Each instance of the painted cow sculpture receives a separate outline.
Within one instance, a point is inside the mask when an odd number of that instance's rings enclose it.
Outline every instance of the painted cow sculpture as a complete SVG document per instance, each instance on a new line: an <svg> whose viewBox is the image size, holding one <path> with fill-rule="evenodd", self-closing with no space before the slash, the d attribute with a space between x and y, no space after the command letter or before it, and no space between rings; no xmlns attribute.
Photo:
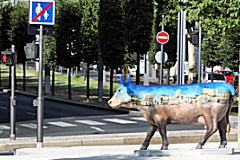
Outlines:
<svg viewBox="0 0 240 160"><path fill-rule="evenodd" d="M141 148L143 150L147 149L150 141L156 130L158 129L162 138L162 145L161 149L164 150L168 149L169 143L167 139L166 129L166 125L171 123L188 124L195 124L197 123L206 126L206 132L204 136L200 141L196 147L196 149L201 149L209 137L219 130L221 140L219 148L224 148L227 143L226 137L227 127L229 127L229 113L232 106L233 96L235 92L234 88L228 83L207 83L197 84L175 85L153 85L145 86L132 84L128 73L127 81L125 81L121 75L120 80L121 84L114 95L108 102L109 106L113 108L125 107L130 108L135 108L141 111L146 119L151 125L146 138Z"/></svg>

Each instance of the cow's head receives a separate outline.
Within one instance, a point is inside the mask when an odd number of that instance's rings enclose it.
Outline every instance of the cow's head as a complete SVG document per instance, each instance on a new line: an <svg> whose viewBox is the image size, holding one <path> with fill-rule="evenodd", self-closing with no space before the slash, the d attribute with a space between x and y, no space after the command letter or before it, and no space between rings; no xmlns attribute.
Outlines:
<svg viewBox="0 0 240 160"><path fill-rule="evenodd" d="M127 76L127 81L124 81L123 77L121 74L120 79L121 85L118 87L114 95L108 102L109 106L113 108L118 108L123 104L125 104L131 101L131 94L132 92L130 88L129 87L130 83L131 85L131 79L129 73Z"/></svg>

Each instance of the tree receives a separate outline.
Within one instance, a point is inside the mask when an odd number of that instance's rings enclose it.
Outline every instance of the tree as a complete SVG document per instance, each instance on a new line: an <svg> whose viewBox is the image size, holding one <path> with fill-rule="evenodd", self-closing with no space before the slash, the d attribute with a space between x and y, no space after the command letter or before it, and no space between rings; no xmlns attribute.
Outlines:
<svg viewBox="0 0 240 160"><path fill-rule="evenodd" d="M86 73L87 71L87 98L88 100L90 95L89 91L90 89L89 84L89 65L97 62L98 48L98 2L95 0L83 0L81 1L82 11L82 15L81 30L82 40L81 38L82 48L83 61L87 63Z"/></svg>
<svg viewBox="0 0 240 160"><path fill-rule="evenodd" d="M137 57L137 67L136 80L136 84L139 84L140 60L140 56L145 54L149 51L152 34L153 19L154 7L153 0L147 0L149 1L143 0L127 0L125 6L125 14L126 18L125 19L126 23L126 27L127 39L126 38L127 45L127 49L130 54L132 54L136 53Z"/></svg>
<svg viewBox="0 0 240 160"><path fill-rule="evenodd" d="M10 14L12 10L12 8L10 4L6 5L4 5L0 6L0 49L2 50L6 50L6 49L11 47L11 44L10 39L8 33L8 29L9 31L11 27L10 20Z"/></svg>
<svg viewBox="0 0 240 160"><path fill-rule="evenodd" d="M81 51L81 36L80 32L81 24L81 7L79 1L74 1L67 0L63 1L58 1L60 2L55 4L57 4L56 11L56 46L57 60L57 64L65 67L69 69L68 78L68 98L71 99L71 68L79 65L82 58Z"/></svg>
<svg viewBox="0 0 240 160"><path fill-rule="evenodd" d="M201 21L201 25L203 29L203 49L202 47L204 62L207 66L212 65L218 60L221 60L219 64L227 67L236 68L238 63L236 63L236 59L231 58L233 57L238 57L240 50L236 47L239 46L239 41L237 41L239 38L239 34L235 34L240 32L240 22L239 17L240 15L239 10L240 0L228 1L224 0L220 0L214 1L215 0L204 1L200 1L192 0L187 3L186 8L188 13L188 19L191 21ZM229 50L226 49L231 49L231 54L226 54ZM228 59L228 63L226 63L225 59ZM227 39L231 43L226 42ZM210 59L207 58L210 57Z"/></svg>
<svg viewBox="0 0 240 160"><path fill-rule="evenodd" d="M57 64L56 46L56 42L55 35L51 36L44 36L44 50L42 51L44 51L43 55L44 53L43 59L44 57L44 63L46 64L45 68L45 75L47 71L46 71L50 66L52 69L52 83L51 94L54 95L55 95L54 91L55 85L55 68Z"/></svg>
<svg viewBox="0 0 240 160"><path fill-rule="evenodd" d="M102 0L100 5L100 15L99 19L100 23L99 29L100 35L100 48L102 55L104 65L105 65L110 68L110 98L113 94L113 69L115 69L122 66L124 62L125 44L124 24L123 13L123 9L119 0Z"/></svg>
<svg viewBox="0 0 240 160"><path fill-rule="evenodd" d="M23 2L19 2L13 9L11 13L10 23L11 27L8 31L9 41L10 39L11 44L15 45L15 49L17 52L17 63L22 63L23 65L23 73L24 84L23 88L25 88L25 76L26 78L25 71L25 66L26 56L24 51L24 47L28 42L32 42L34 38L34 36L32 36L28 35L28 7L27 3Z"/></svg>

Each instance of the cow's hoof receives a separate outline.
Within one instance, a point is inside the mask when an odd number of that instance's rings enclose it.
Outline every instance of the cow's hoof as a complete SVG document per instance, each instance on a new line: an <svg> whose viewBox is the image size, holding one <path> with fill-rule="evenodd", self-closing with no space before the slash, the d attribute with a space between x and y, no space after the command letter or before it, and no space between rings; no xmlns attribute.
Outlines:
<svg viewBox="0 0 240 160"><path fill-rule="evenodd" d="M161 150L168 150L168 146L163 146L162 145Z"/></svg>
<svg viewBox="0 0 240 160"><path fill-rule="evenodd" d="M221 142L221 143L219 147L220 148L225 148L227 144L227 143L228 142L225 141Z"/></svg>
<svg viewBox="0 0 240 160"><path fill-rule="evenodd" d="M145 146L143 146L139 149L142 150L147 150L147 147Z"/></svg>
<svg viewBox="0 0 240 160"><path fill-rule="evenodd" d="M202 145L198 144L195 149L202 149Z"/></svg>

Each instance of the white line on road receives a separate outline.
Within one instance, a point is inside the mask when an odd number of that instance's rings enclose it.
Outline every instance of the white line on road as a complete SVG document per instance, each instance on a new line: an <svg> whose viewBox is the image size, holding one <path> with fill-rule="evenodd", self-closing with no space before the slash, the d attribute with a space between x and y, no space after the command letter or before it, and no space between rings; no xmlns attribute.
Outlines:
<svg viewBox="0 0 240 160"><path fill-rule="evenodd" d="M75 122L80 123L86 124L89 125L106 125L106 123L99 122L91 120L75 120Z"/></svg>
<svg viewBox="0 0 240 160"><path fill-rule="evenodd" d="M33 129L37 129L37 124L32 123L29 123L25 124L19 124L19 126L28 128ZM49 127L45 126L43 126L44 129L45 127L45 129Z"/></svg>
<svg viewBox="0 0 240 160"><path fill-rule="evenodd" d="M49 124L61 127L74 127L78 125L76 125L64 122L58 121L56 122L46 122Z"/></svg>
<svg viewBox="0 0 240 160"><path fill-rule="evenodd" d="M4 125L0 125L0 129L3 130L9 130L11 128L8 126Z"/></svg>
<svg viewBox="0 0 240 160"><path fill-rule="evenodd" d="M91 128L101 132L102 132L106 131L102 129L97 127L91 126L93 127L89 127Z"/></svg>
<svg viewBox="0 0 240 160"><path fill-rule="evenodd" d="M3 110L7 110L9 108L1 106L0 109Z"/></svg>
<svg viewBox="0 0 240 160"><path fill-rule="evenodd" d="M102 120L107 121L121 124L134 124L138 122L126 120L122 119L114 118L112 119L104 119Z"/></svg>
<svg viewBox="0 0 240 160"><path fill-rule="evenodd" d="M31 116L35 116L35 113L27 112L25 113Z"/></svg>
<svg viewBox="0 0 240 160"><path fill-rule="evenodd" d="M133 117L130 119L142 121L147 121L145 117Z"/></svg>

